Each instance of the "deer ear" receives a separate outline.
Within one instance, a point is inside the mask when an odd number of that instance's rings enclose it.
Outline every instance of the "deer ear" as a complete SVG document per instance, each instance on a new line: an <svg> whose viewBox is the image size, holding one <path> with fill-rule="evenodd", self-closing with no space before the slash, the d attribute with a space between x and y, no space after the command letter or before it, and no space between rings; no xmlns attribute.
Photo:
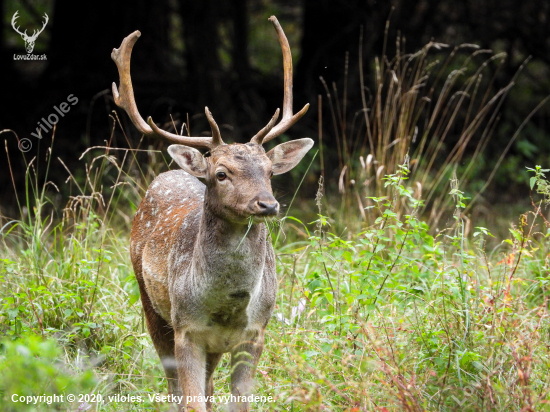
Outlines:
<svg viewBox="0 0 550 412"><path fill-rule="evenodd" d="M206 160L198 150L187 146L174 144L168 147L168 152L175 162L185 171L198 178L206 178L207 166Z"/></svg>
<svg viewBox="0 0 550 412"><path fill-rule="evenodd" d="M308 138L303 138L282 143L270 150L267 154L272 163L272 170L274 175L282 174L294 168L311 148L314 143L312 139Z"/></svg>

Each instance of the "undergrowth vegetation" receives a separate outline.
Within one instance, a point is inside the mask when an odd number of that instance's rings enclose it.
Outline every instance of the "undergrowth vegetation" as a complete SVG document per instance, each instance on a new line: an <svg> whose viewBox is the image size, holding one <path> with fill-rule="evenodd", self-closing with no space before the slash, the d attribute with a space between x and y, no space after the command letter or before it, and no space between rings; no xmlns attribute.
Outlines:
<svg viewBox="0 0 550 412"><path fill-rule="evenodd" d="M347 73L340 91L336 84L328 85L321 77L326 93L324 97L319 96L319 107L326 107L323 124L337 149L323 153L323 127L319 127L321 175L336 180L340 198L327 206L336 219L347 223L346 214L353 208L358 215L357 223L371 222L373 218L368 208L374 204L368 197L388 195L384 178L386 174L395 172L406 156L410 156L410 179L416 197L425 200L419 214L434 229L443 226L452 208L452 199L448 195L451 178L456 175L466 193L472 195L466 211L477 205L487 205L486 192L524 128L535 113L550 100L550 95L539 103L515 130L503 132L499 128L502 104L516 85L516 80L530 59L525 60L508 84L497 87L500 68L508 56L504 53L496 53L473 44L462 44L452 48L448 45L432 41L415 53L405 53L405 38L398 37L395 46L396 54L392 59L385 54L373 61L374 80L371 87L365 80L362 67L363 57L359 57L360 69L356 79ZM347 102L348 82L361 86L362 107L350 107ZM337 174L325 171L325 158L338 165ZM486 207L485 220L491 220L491 207ZM498 145L490 140L499 132ZM466 234L470 232L470 223L466 222ZM360 230L360 226L355 225L353 230ZM396 212L400 214L400 207L396 206ZM387 27L384 46L386 50ZM487 155L488 148L493 154Z"/></svg>
<svg viewBox="0 0 550 412"><path fill-rule="evenodd" d="M338 235L330 231L329 218L320 214L307 241L283 247L285 287L281 294L283 341L274 336L270 348L274 361L284 365L290 356L292 367L284 366L288 386L278 398L295 400L307 410L377 410L384 411L467 410L476 411L543 410L550 399L548 375L550 371L548 300L550 226L541 213L541 205L519 217L519 221L510 227L510 237L488 250L487 239L493 235L486 228L477 227L471 239L466 239L460 213L466 202L455 180L450 196L457 202L453 225L435 236L431 235L426 224L418 220L416 213L421 204L412 195L412 189L406 186L407 167L402 166L397 174L386 176L385 180L393 198L371 198L378 216L372 225L359 233ZM394 205L406 199L411 211L398 219Z"/></svg>
<svg viewBox="0 0 550 412"><path fill-rule="evenodd" d="M507 89L469 109L455 150L451 149L439 172L434 167L444 137L455 120L453 109L439 118L432 113L424 127L417 103L394 105L393 90L405 82L410 90L400 97L427 102L454 96L415 97L431 64L425 56L431 45L416 55L398 58L377 73L387 73L394 85L381 81L377 96L388 90L388 99L378 97L376 109L363 119L367 128L353 133L366 138L364 154L359 143L349 147L341 134L341 195L326 194L322 175L317 196L307 204L316 212L312 222L292 216L292 209L271 229L278 259L279 295L274 317L268 327L265 349L258 366L256 394L274 396L273 403L255 403L252 410L303 411L521 411L550 410L550 322L548 310L550 267L547 170L538 166L525 172L525 178L541 197L509 226L509 237L495 240L490 229L471 223L467 234L465 209L471 204L460 185L474 166L458 167L466 143L478 129L485 140L498 116L492 110ZM167 166L162 153L140 149L105 148L92 148L83 155L86 173L83 179L67 171L72 196L62 208L47 177L53 156L50 150L45 171L39 170L37 158L28 163L26 192L17 219L0 218L0 329L2 336L0 355L0 409L5 411L80 410L169 410L169 405L148 396L167 392L164 374L145 327L138 288L130 262L128 246L131 221L149 182ZM96 394L69 402L29 405L12 400L16 396L68 394ZM215 375L215 396L229 393L230 364L225 357ZM453 99L455 107L481 83L476 73ZM426 197L435 211L426 215ZM416 134L422 143L412 148ZM56 167L63 167L62 160L54 159ZM142 402L119 397L141 397ZM223 404L215 404L216 410L226 410ZM416 67L411 73L403 65ZM432 190L421 190L430 182Z"/></svg>

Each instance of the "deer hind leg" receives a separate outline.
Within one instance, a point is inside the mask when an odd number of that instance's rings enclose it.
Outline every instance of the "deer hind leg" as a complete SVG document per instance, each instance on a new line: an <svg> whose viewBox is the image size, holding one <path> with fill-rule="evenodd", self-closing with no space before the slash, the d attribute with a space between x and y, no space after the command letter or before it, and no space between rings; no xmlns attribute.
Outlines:
<svg viewBox="0 0 550 412"><path fill-rule="evenodd" d="M175 351L179 382L184 397L183 404L187 406L187 411L202 412L207 411L204 399L206 392L206 369L207 357L205 348L193 341L186 329L180 328L175 330Z"/></svg>
<svg viewBox="0 0 550 412"><path fill-rule="evenodd" d="M264 332L263 330L255 337L249 341L244 342L236 346L231 353L231 364L232 368L231 379L231 390L233 396L247 396L252 394L253 386L253 379L256 367L264 347ZM246 412L250 411L250 406L248 402L231 402L229 411L234 412Z"/></svg>
<svg viewBox="0 0 550 412"><path fill-rule="evenodd" d="M215 370L223 354L219 353L208 353L206 356L206 378L205 380L207 401L206 404L206 409L208 412L212 411L212 403L209 398L214 395L214 391L213 376Z"/></svg>
<svg viewBox="0 0 550 412"><path fill-rule="evenodd" d="M174 333L173 329L154 309L145 289L143 281L138 278L138 281L142 303L145 314L146 324L156 350L163 366L166 375L169 393L178 396L182 394L178 383L178 379L175 355Z"/></svg>

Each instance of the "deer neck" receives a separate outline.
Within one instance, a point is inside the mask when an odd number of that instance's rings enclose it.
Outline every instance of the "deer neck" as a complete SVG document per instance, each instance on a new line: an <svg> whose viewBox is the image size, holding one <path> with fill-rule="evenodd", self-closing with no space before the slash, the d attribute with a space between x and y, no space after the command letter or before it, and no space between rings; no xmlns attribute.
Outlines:
<svg viewBox="0 0 550 412"><path fill-rule="evenodd" d="M230 222L216 215L208 206L207 201L204 208L193 258L196 275L214 282L222 279L227 280L234 278L238 283L253 286L263 273L266 253L266 229L263 223L249 225Z"/></svg>

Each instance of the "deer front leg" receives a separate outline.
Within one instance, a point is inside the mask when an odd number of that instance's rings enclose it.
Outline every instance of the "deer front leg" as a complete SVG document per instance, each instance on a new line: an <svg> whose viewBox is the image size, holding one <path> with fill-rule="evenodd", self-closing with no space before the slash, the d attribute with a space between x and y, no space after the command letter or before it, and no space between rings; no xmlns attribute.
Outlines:
<svg viewBox="0 0 550 412"><path fill-rule="evenodd" d="M179 382L184 397L183 403L180 407L182 411L206 412L206 406L204 400L206 393L205 388L206 374L205 370L206 364L206 353L205 348L193 341L192 336L184 329L178 329L175 334L175 352Z"/></svg>
<svg viewBox="0 0 550 412"><path fill-rule="evenodd" d="M231 381L231 387L232 395L236 397L241 396L247 396L252 394L253 386L253 379L256 367L264 347L264 330L262 330L252 339L236 346L231 353L231 364L232 368ZM230 412L250 412L250 404L246 401L244 402L232 402L229 407Z"/></svg>
<svg viewBox="0 0 550 412"><path fill-rule="evenodd" d="M206 356L206 379L205 383L206 387L206 397L207 395L206 410L209 412L213 411L213 404L211 400L214 394L214 389L213 378L214 372L223 354L219 353L208 353Z"/></svg>
<svg viewBox="0 0 550 412"><path fill-rule="evenodd" d="M147 328L149 332L166 374L168 390L169 394L177 396L181 396L180 387L178 381L176 362L174 352L174 332L172 328L159 314L155 312L150 299L147 293L141 274L137 269L136 272L143 307L146 321Z"/></svg>

